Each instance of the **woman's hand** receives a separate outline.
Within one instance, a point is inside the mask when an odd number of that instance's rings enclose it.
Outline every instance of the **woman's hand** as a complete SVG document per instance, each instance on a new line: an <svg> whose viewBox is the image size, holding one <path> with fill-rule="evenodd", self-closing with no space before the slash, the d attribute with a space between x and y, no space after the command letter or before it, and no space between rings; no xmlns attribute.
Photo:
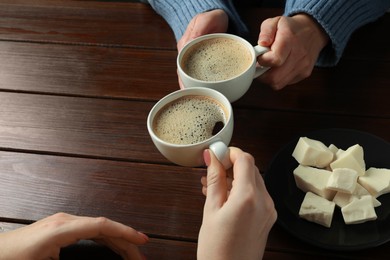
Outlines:
<svg viewBox="0 0 390 260"><path fill-rule="evenodd" d="M229 182L225 169L212 153L207 149L204 154L205 161L208 166L207 173L207 178L203 178L202 182L203 186L203 192L206 196L202 226L200 230L198 244L198 259L222 259L226 260L233 259L261 259L263 255L269 232L276 220L277 214L272 200L266 189L264 182L255 164L254 159L250 154L244 152L237 148L230 147L230 158L233 165L232 171L232 182Z"/></svg>
<svg viewBox="0 0 390 260"><path fill-rule="evenodd" d="M143 255L138 251L137 245L141 245L148 242L148 237L132 228L106 218L101 217L97 218L75 216L63 213L58 213L27 226L11 231L0 234L0 259L14 260L25 259L39 260L44 259L59 259L60 248L73 244L82 239L90 239L107 246L120 255L125 259L144 259Z"/></svg>

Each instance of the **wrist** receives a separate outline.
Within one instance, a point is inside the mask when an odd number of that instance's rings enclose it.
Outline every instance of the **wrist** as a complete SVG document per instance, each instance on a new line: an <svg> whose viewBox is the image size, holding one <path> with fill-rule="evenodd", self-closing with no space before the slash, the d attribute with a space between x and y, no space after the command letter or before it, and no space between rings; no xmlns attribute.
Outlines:
<svg viewBox="0 0 390 260"><path fill-rule="evenodd" d="M330 40L328 35L320 24L311 16L307 14L302 13L292 16L293 20L294 19L298 22L305 28L310 31L311 36L312 34L312 39L318 47L320 51L321 50L328 44Z"/></svg>

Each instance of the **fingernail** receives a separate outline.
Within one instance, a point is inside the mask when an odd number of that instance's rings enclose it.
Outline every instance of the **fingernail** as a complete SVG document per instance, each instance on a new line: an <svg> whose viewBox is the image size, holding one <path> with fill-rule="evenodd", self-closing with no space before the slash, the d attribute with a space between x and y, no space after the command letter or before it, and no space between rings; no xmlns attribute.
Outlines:
<svg viewBox="0 0 390 260"><path fill-rule="evenodd" d="M264 37L264 36L259 39L259 44L263 46L267 46L269 45L271 41L269 37Z"/></svg>
<svg viewBox="0 0 390 260"><path fill-rule="evenodd" d="M149 237L145 234L141 232L137 231L139 235L143 237L146 242L150 241L149 240Z"/></svg>
<svg viewBox="0 0 390 260"><path fill-rule="evenodd" d="M211 161L210 153L209 149L205 149L207 150L204 150L203 155L204 161L207 167L210 165Z"/></svg>

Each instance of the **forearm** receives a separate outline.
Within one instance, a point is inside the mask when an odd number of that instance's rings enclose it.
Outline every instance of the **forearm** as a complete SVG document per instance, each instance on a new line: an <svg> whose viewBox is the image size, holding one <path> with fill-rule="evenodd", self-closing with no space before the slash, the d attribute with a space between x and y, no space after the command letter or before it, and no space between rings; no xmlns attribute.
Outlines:
<svg viewBox="0 0 390 260"><path fill-rule="evenodd" d="M197 14L216 9L222 9L228 14L229 18L230 25L234 32L240 35L243 35L247 33L247 29L245 25L241 20L239 16L234 7L233 3L229 0L204 0L192 1L170 0L148 0L151 5L155 11L163 17L172 29L175 35L176 40L179 40L182 36L192 18Z"/></svg>
<svg viewBox="0 0 390 260"><path fill-rule="evenodd" d="M305 13L313 17L321 26L330 38L330 44L325 48L321 52L316 65L323 66L334 66L339 61L348 42L353 32L364 25L374 21L384 14L390 7L390 0L352 0L348 1L332 0L320 0L316 1L310 0L287 0L284 15L289 16L293 16L300 13Z"/></svg>

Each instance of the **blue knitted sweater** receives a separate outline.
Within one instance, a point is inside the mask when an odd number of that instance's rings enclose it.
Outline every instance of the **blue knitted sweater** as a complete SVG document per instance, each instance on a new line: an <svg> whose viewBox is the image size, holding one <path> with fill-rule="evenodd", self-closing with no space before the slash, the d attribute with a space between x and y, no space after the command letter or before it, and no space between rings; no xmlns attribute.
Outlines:
<svg viewBox="0 0 390 260"><path fill-rule="evenodd" d="M354 31L364 25L374 21L384 14L390 7L390 0L315 0L287 0L284 15L289 16L299 13L305 13L311 15L323 28L330 38L331 42L321 53L317 62L317 65L324 66L334 66L340 59L349 39Z"/></svg>
<svg viewBox="0 0 390 260"><path fill-rule="evenodd" d="M364 25L374 21L384 14L390 7L390 0L291 0L286 0L284 15L289 16L300 13L305 13L311 15L323 28L330 38L331 42L321 53L317 63L318 66L335 66L340 59L349 39L354 31ZM247 28L240 18L231 0L199 0L195 1L177 0L148 0L154 10L164 18L170 26L175 34L176 40L180 39L190 21L196 14L215 9L223 9L228 15L230 19L230 25L236 34L243 35L247 34Z"/></svg>

